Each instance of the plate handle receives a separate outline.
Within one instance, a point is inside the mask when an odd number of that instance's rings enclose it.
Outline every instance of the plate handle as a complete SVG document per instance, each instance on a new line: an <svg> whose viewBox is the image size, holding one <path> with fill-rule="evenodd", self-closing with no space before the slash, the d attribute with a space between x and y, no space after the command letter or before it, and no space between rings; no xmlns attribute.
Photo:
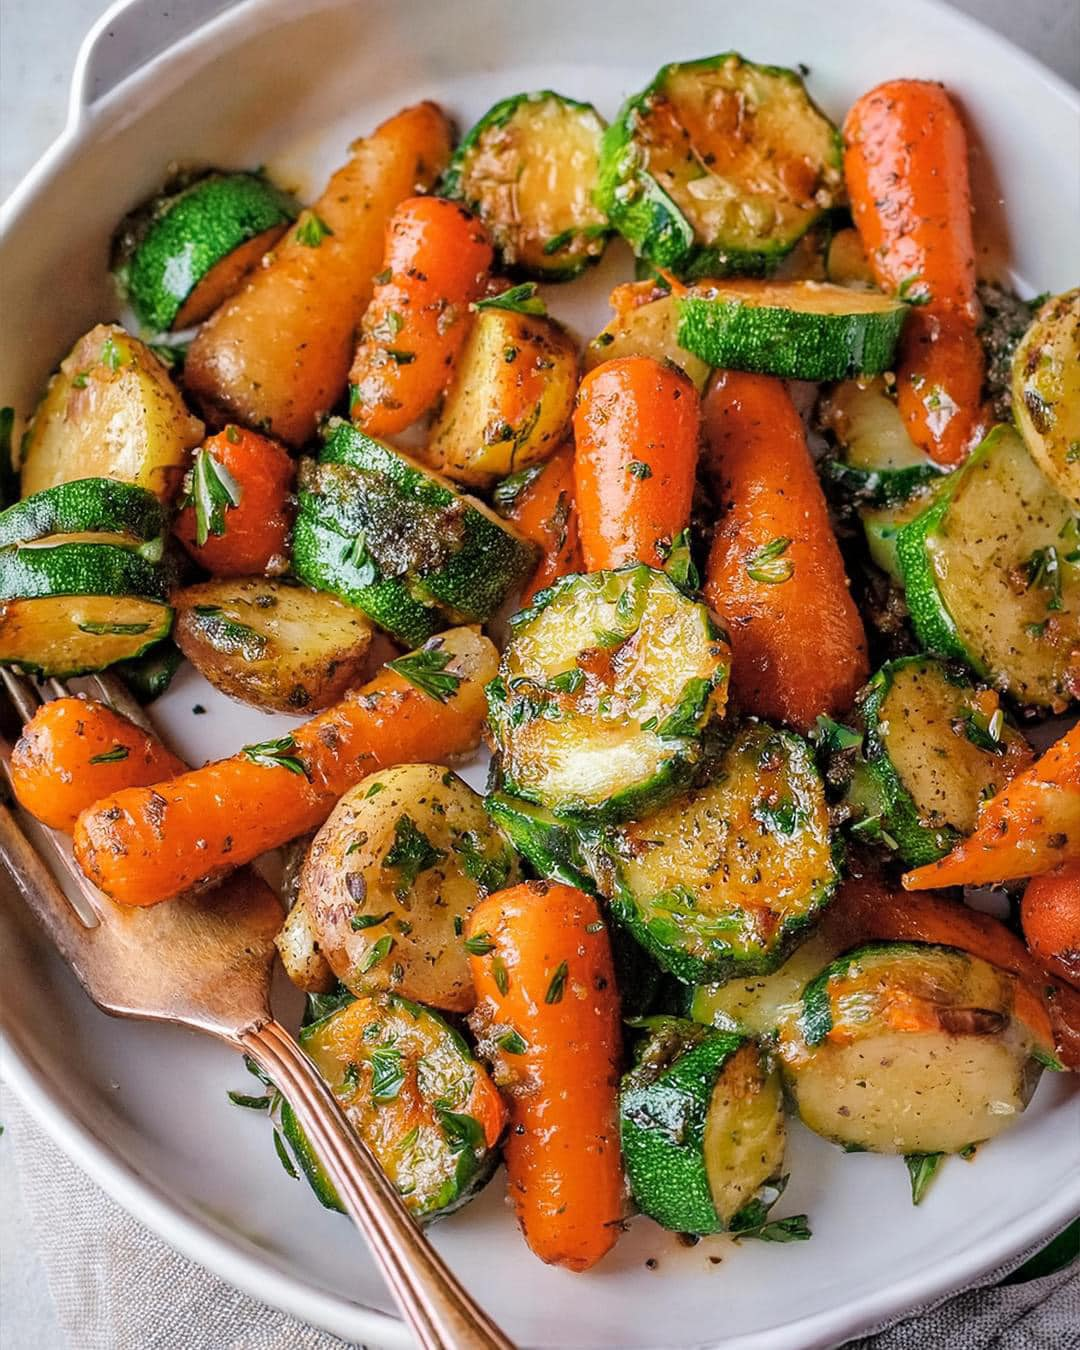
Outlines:
<svg viewBox="0 0 1080 1350"><path fill-rule="evenodd" d="M80 45L73 73L68 106L69 129L81 123L96 102L127 77L233 4L236 0L175 0L171 5L158 0L115 0L90 29Z"/></svg>

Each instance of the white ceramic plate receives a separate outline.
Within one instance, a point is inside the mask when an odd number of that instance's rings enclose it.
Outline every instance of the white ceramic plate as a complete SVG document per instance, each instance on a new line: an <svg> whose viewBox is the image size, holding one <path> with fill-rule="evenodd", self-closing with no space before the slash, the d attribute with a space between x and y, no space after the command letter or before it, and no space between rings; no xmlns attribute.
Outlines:
<svg viewBox="0 0 1080 1350"><path fill-rule="evenodd" d="M517 0L247 0L162 53L161 7L138 1L111 10L79 63L68 131L6 208L0 254L5 361L2 400L27 411L47 372L80 332L117 309L104 269L109 232L123 211L157 185L169 160L190 158L238 166L265 163L304 194L315 191L350 139L416 97L437 98L466 125L501 95L546 86L595 102L607 116L664 61L734 48L759 61L808 65L812 94L837 119L858 94L888 76L940 77L959 98L973 128L983 272L1007 258L1013 279L1029 289L1062 289L1076 282L1080 108L1068 87L976 24L922 0L884 7L848 0L813 6L791 0L720 6L707 0L550 0L530 5ZM789 1189L780 1212L808 1211L815 1235L810 1243L780 1247L710 1239L689 1250L642 1218L598 1270L583 1277L541 1266L517 1238L498 1177L477 1202L433 1231L434 1241L510 1334L524 1346L645 1347L738 1346L769 1350L830 1344L957 1286L1051 1232L1080 1208L1079 1101L1064 1080L1046 1075L1023 1122L968 1165L950 1161L920 1210L911 1208L905 1168L897 1159L845 1155L793 1124ZM1 910L0 970L9 1022L4 1073L56 1141L115 1197L180 1249L263 1300L356 1341L398 1346L408 1339L355 1234L279 1169L263 1118L230 1107L225 1090L244 1085L245 1071L228 1050L175 1030L108 1020L91 1007L12 898ZM195 763L282 730L287 724L223 701L189 670L156 707L155 717L176 748ZM630 274L629 254L618 244L588 283L550 293L552 308L584 334L603 323L607 287ZM212 12L221 0L189 1L188 10ZM110 89L128 68L157 51L148 64Z"/></svg>

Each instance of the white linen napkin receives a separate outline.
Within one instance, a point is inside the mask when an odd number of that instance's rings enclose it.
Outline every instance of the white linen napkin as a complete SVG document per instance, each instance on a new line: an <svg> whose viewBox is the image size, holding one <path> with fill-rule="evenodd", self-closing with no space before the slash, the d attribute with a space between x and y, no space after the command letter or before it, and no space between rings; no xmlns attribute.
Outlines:
<svg viewBox="0 0 1080 1350"><path fill-rule="evenodd" d="M41 1131L9 1092L5 1093L4 1122L17 1155L21 1191L62 1328L73 1350L361 1350L250 1298L170 1248L102 1192ZM991 1288L1033 1253L1025 1252L962 1294L950 1297L874 1335L849 1343L847 1350L1080 1350L1080 1267L1076 1262L1068 1269L1026 1283Z"/></svg>

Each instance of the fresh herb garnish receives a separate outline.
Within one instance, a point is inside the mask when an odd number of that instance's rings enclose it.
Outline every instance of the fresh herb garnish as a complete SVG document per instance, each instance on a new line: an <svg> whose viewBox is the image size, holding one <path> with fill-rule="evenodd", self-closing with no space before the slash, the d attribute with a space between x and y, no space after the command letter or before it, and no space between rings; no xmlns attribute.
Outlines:
<svg viewBox="0 0 1080 1350"><path fill-rule="evenodd" d="M348 1096L354 1093L359 1084L359 1066L354 1062L350 1061L346 1067L339 1085L335 1091L337 1096Z"/></svg>
<svg viewBox="0 0 1080 1350"><path fill-rule="evenodd" d="M548 688L559 693L574 694L582 687L585 681L585 673L580 667L573 667L551 678L548 682Z"/></svg>
<svg viewBox="0 0 1080 1350"><path fill-rule="evenodd" d="M962 722L963 732L967 740L978 748L994 754L1005 754L1006 747L1002 739L1004 724L1004 713L999 707L988 717L982 712L976 709L969 710Z"/></svg>
<svg viewBox="0 0 1080 1350"><path fill-rule="evenodd" d="M228 508L240 506L242 491L234 476L204 446L196 452L180 503L181 507L193 506L195 514L197 546L204 547L210 535L221 536L226 532L225 514Z"/></svg>
<svg viewBox="0 0 1080 1350"><path fill-rule="evenodd" d="M399 1094L404 1083L406 1074L402 1062L402 1052L393 1046L378 1046L373 1049L370 1056L372 1071L372 1098L377 1103L384 1103L394 1100Z"/></svg>
<svg viewBox="0 0 1080 1350"><path fill-rule="evenodd" d="M753 1239L778 1243L786 1243L809 1240L812 1234L808 1224L808 1217L804 1213L782 1219L770 1221L757 1226L733 1230L733 1236L738 1239Z"/></svg>
<svg viewBox="0 0 1080 1350"><path fill-rule="evenodd" d="M127 363L130 357L117 343L114 336L110 334L106 339L102 347L99 360L109 370L114 373Z"/></svg>
<svg viewBox="0 0 1080 1350"><path fill-rule="evenodd" d="M270 1107L273 1100L273 1093L261 1096L251 1096L229 1090L227 1094L228 1100L238 1107L266 1112Z"/></svg>
<svg viewBox="0 0 1080 1350"><path fill-rule="evenodd" d="M1062 578L1059 557L1055 546L1049 545L1035 550L1024 564L1028 587L1035 589L1045 589L1050 593L1046 605L1047 611L1060 611L1062 607Z"/></svg>
<svg viewBox="0 0 1080 1350"><path fill-rule="evenodd" d="M906 303L913 306L922 306L930 303L931 295L929 288L919 273L902 279L897 291L897 298Z"/></svg>
<svg viewBox="0 0 1080 1350"><path fill-rule="evenodd" d="M123 624L104 622L89 621L78 625L79 631L94 635L138 635L147 631L150 625L146 623Z"/></svg>
<svg viewBox="0 0 1080 1350"><path fill-rule="evenodd" d="M1035 1047L1031 1052L1032 1057L1042 1066L1052 1072L1064 1072L1065 1068L1062 1062L1051 1052L1041 1047Z"/></svg>
<svg viewBox="0 0 1080 1350"><path fill-rule="evenodd" d="M333 230L313 211L303 212L302 218L295 232L295 240L308 248L318 248L325 237L333 235Z"/></svg>
<svg viewBox="0 0 1080 1350"><path fill-rule="evenodd" d="M499 309L519 313L538 316L546 316L547 310L543 300L537 296L537 283L529 282L514 286L497 295L474 302L471 307L476 311L488 309Z"/></svg>
<svg viewBox="0 0 1080 1350"><path fill-rule="evenodd" d="M574 228L569 228L549 238L545 243L542 250L544 256L550 256L566 248L573 242L576 232Z"/></svg>
<svg viewBox="0 0 1080 1350"><path fill-rule="evenodd" d="M933 1153L912 1153L905 1155L905 1161L910 1175L912 1203L917 1206L924 1197L926 1191L937 1172L944 1157L943 1152Z"/></svg>
<svg viewBox="0 0 1080 1350"><path fill-rule="evenodd" d="M505 996L509 989L509 973L504 962L501 957L495 955L492 959L492 976L500 994Z"/></svg>
<svg viewBox="0 0 1080 1350"><path fill-rule="evenodd" d="M552 976L545 994L545 1004L551 1005L562 1001L568 972L568 963L564 959L556 968Z"/></svg>
<svg viewBox="0 0 1080 1350"><path fill-rule="evenodd" d="M395 944L395 939L388 934L380 938L368 951L359 965L359 972L365 975L389 955Z"/></svg>
<svg viewBox="0 0 1080 1350"><path fill-rule="evenodd" d="M353 931L361 931L383 923L393 915L390 911L379 915L354 915L350 921L350 926Z"/></svg>
<svg viewBox="0 0 1080 1350"><path fill-rule="evenodd" d="M697 568L693 561L690 544L690 529L684 529L673 541L665 559L663 569L673 583L687 594L697 591L700 586L700 576Z"/></svg>
<svg viewBox="0 0 1080 1350"><path fill-rule="evenodd" d="M792 541L787 537L776 537L748 559L745 564L747 573L751 579L766 584L782 584L794 575L794 563L784 556Z"/></svg>
<svg viewBox="0 0 1080 1350"><path fill-rule="evenodd" d="M387 668L393 670L422 691L441 703L447 703L457 692L463 677L445 670L451 659L451 653L431 646L426 646L388 663Z"/></svg>
<svg viewBox="0 0 1080 1350"><path fill-rule="evenodd" d="M88 762L93 765L106 763L119 762L127 759L129 755L129 747L117 743L111 750L92 756Z"/></svg>
<svg viewBox="0 0 1080 1350"><path fill-rule="evenodd" d="M300 776L307 776L306 767L300 758L290 753L296 748L294 738L290 733L280 738L244 747L240 753L255 764L270 767L281 767Z"/></svg>
<svg viewBox="0 0 1080 1350"><path fill-rule="evenodd" d="M825 714L820 714L817 718L814 726L810 733L810 739L820 752L831 753L861 747L863 738L861 733L855 729L840 723Z"/></svg>
<svg viewBox="0 0 1080 1350"><path fill-rule="evenodd" d="M463 945L466 951L473 955L482 956L488 954L495 949L495 944L488 932L481 932L464 940Z"/></svg>
<svg viewBox="0 0 1080 1350"><path fill-rule="evenodd" d="M298 1173L288 1154L284 1140L279 1130L275 1128L273 1134L275 1150L283 1168L292 1179L298 1179Z"/></svg>
<svg viewBox="0 0 1080 1350"><path fill-rule="evenodd" d="M493 499L496 510L505 515L515 506L519 498L532 484L542 471L543 465L536 464L516 472L501 480L496 486L493 493Z"/></svg>
<svg viewBox="0 0 1080 1350"><path fill-rule="evenodd" d="M447 856L445 851L433 846L408 815L403 814L397 820L394 827L395 841L382 860L382 868L399 870L399 881L394 894L401 900L411 889L420 874L435 866Z"/></svg>
<svg viewBox="0 0 1080 1350"><path fill-rule="evenodd" d="M514 1029L510 1028L499 1036L496 1040L496 1045L506 1053L516 1055L524 1054L528 1047L527 1041Z"/></svg>
<svg viewBox="0 0 1080 1350"><path fill-rule="evenodd" d="M684 685L678 705L659 726L656 733L661 739L680 739L697 735L713 689L713 681L707 678L696 677L691 679Z"/></svg>
<svg viewBox="0 0 1080 1350"><path fill-rule="evenodd" d="M416 359L416 353L400 349L386 348L386 354L398 365L404 365L413 363Z"/></svg>
<svg viewBox="0 0 1080 1350"><path fill-rule="evenodd" d="M633 477L639 480L646 480L652 477L652 469L647 463L637 460L631 460L628 466L628 470Z"/></svg>
<svg viewBox="0 0 1080 1350"><path fill-rule="evenodd" d="M453 1112L445 1100L435 1102L436 1114L452 1153L462 1152L467 1148L475 1150L481 1148L485 1142L483 1129L473 1116L463 1113Z"/></svg>
<svg viewBox="0 0 1080 1350"><path fill-rule="evenodd" d="M499 891L506 883L512 864L508 851L504 849L496 857L488 857L483 850L479 835L466 830L452 844L453 851L460 856L464 873L476 883L479 891L484 895Z"/></svg>

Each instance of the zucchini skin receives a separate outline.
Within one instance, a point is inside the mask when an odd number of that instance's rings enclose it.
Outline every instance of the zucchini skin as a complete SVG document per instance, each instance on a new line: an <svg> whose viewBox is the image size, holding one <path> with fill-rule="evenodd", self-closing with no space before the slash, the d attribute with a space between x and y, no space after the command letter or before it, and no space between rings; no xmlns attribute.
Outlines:
<svg viewBox="0 0 1080 1350"><path fill-rule="evenodd" d="M494 822L541 878L560 882L591 894L596 894L596 887L590 871L584 834L571 823L543 807L498 790L485 798L485 807Z"/></svg>
<svg viewBox="0 0 1080 1350"><path fill-rule="evenodd" d="M525 105L553 100L570 109L592 114L601 128L605 126L592 104L566 97L548 89L512 95L495 103L466 134L455 152L438 188L440 195L463 202L469 209L478 212L489 227L501 254L498 223L490 220L479 209L479 203L469 195L466 185L467 167L470 158L487 132L505 125ZM594 228L589 237L598 243L576 258L553 261L540 267L523 264L519 261L507 262L507 270L522 277L548 283L571 281L600 261L613 230L608 226Z"/></svg>
<svg viewBox="0 0 1080 1350"><path fill-rule="evenodd" d="M820 472L826 483L836 488L843 497L861 506L877 509L902 506L926 488L932 488L942 481L942 470L929 461L926 465L915 465L893 470L881 470L859 467L835 458L827 458L820 464Z"/></svg>
<svg viewBox="0 0 1080 1350"><path fill-rule="evenodd" d="M810 110L824 117L805 93L802 78L789 68L745 62L739 53L731 51L690 62L673 62L663 66L645 89L627 99L603 138L596 201L641 260L676 273L685 280L734 274L757 276L770 273L826 211L808 212L802 227L771 244L763 243L750 250L698 242L692 224L651 173L640 165L635 140L637 119L647 114L651 99L663 97L665 85L673 73L711 70L733 61L741 65L751 65L762 74L795 83L802 89ZM842 165L842 141L839 131L831 125L831 166L839 175Z"/></svg>
<svg viewBox="0 0 1080 1350"><path fill-rule="evenodd" d="M718 296L690 295L678 301L680 316L677 334L679 344L715 367L738 369L786 378L825 382L861 375L878 375L891 368L907 311L903 303L888 311L825 314L763 305L744 304Z"/></svg>
<svg viewBox="0 0 1080 1350"><path fill-rule="evenodd" d="M169 597L166 572L134 549L107 543L72 542L57 545L26 548L11 546L0 550L0 600L23 599L69 595L100 595L131 596L162 601Z"/></svg>
<svg viewBox="0 0 1080 1350"><path fill-rule="evenodd" d="M161 195L143 206L121 228L115 250L114 271L141 323L157 331L170 330L184 302L205 275L240 245L274 227L284 229L300 213L295 199L259 174L210 172L173 194Z"/></svg>
<svg viewBox="0 0 1080 1350"><path fill-rule="evenodd" d="M919 640L926 650L947 659L957 659L967 663L981 676L986 677L991 673L966 649L955 622L940 597L928 548L928 538L938 530L948 510L960 479L958 473L944 482L925 511L900 529L896 537L896 555L911 619Z"/></svg>
<svg viewBox="0 0 1080 1350"><path fill-rule="evenodd" d="M147 490L134 484L106 478L88 478L69 481L40 491L13 504L0 514L0 547L32 542L53 535L88 533L110 533L146 542L163 537L167 527L167 516L158 499Z"/></svg>
<svg viewBox="0 0 1080 1350"><path fill-rule="evenodd" d="M145 705L160 697L168 688L173 678L184 661L183 655L171 638L167 638L152 645L139 655L116 663L112 668L113 673L120 676L139 703Z"/></svg>

